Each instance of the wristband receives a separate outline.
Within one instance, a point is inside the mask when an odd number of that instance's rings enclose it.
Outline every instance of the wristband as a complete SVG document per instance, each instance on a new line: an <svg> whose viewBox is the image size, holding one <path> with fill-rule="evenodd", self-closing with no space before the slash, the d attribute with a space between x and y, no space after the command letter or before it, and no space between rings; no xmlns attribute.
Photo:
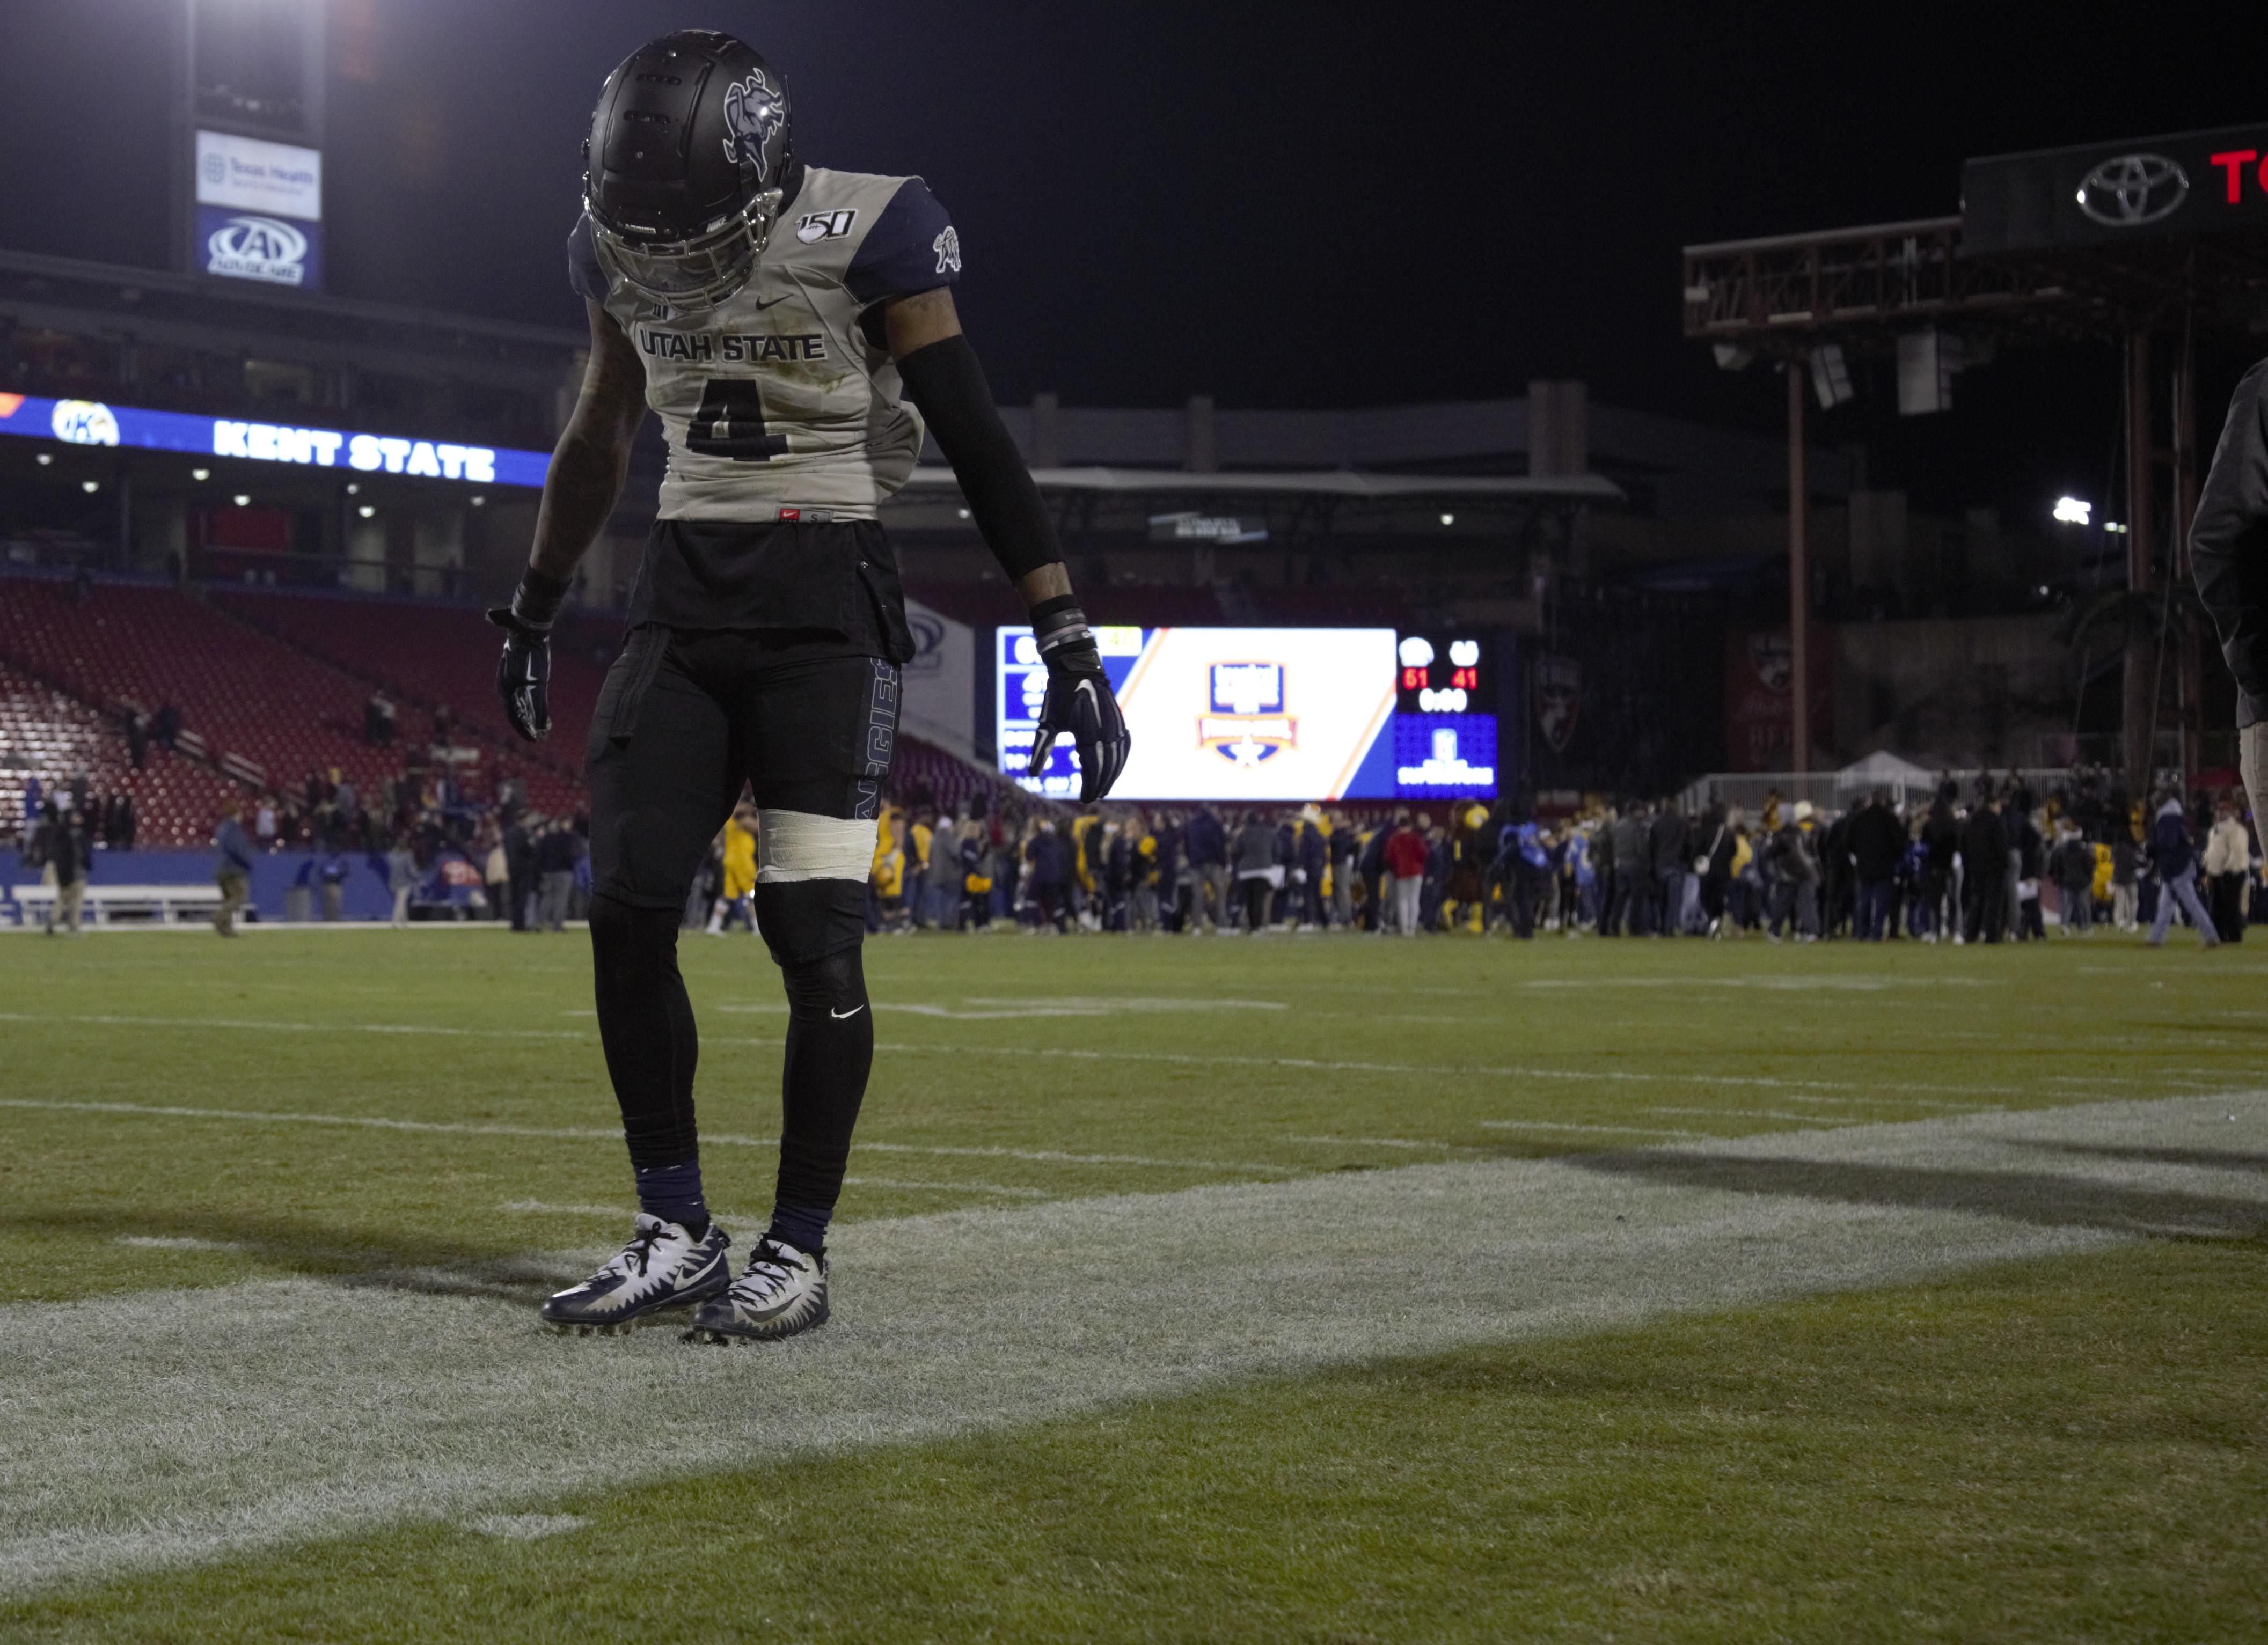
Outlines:
<svg viewBox="0 0 2268 1645"><path fill-rule="evenodd" d="M1035 643L1042 661L1064 648L1092 638L1092 632L1076 596L1066 595L1050 598L1032 607L1030 615Z"/></svg>
<svg viewBox="0 0 2268 1645"><path fill-rule="evenodd" d="M513 621L524 628L547 632L554 622L571 586L568 581L552 577L530 566L524 573L512 599L510 609Z"/></svg>

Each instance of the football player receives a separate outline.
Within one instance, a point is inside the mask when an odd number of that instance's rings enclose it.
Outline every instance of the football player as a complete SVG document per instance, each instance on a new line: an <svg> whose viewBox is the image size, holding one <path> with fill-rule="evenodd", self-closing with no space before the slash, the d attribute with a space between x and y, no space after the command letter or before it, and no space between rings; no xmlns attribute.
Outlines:
<svg viewBox="0 0 2268 1645"><path fill-rule="evenodd" d="M875 511L907 479L929 430L952 465L978 529L1027 603L1049 681L1033 756L1035 771L1060 735L1072 738L1086 801L1107 794L1131 745L1045 510L957 319L951 290L963 266L956 227L921 180L820 170L794 153L787 88L761 55L731 35L685 30L651 41L606 80L585 149L585 209L569 241L570 280L586 302L592 347L579 399L549 468L528 567L510 605L490 614L506 633L497 687L515 730L533 740L549 732L549 635L582 556L614 510L637 431L649 408L661 419L669 452L657 518L630 597L628 643L602 688L585 753L592 804L592 930L599 1024L641 1204L631 1240L603 1268L542 1307L555 1330L611 1332L693 1304L691 1340L784 1338L828 1318L827 1234L873 1059L873 1024L860 962L864 898L897 723L901 665L913 656L895 556ZM790 1010L784 1056L784 1119L771 1221L735 1278L703 1195L695 1115L696 1028L674 951L692 878L747 781L759 809L756 922L784 979Z"/></svg>

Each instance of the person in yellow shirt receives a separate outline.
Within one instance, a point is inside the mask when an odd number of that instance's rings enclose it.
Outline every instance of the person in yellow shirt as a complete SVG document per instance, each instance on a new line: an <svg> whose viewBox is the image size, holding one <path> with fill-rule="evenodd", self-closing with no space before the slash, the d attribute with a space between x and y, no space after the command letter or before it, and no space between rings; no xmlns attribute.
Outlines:
<svg viewBox="0 0 2268 1645"><path fill-rule="evenodd" d="M713 906L706 933L714 936L724 935L727 923L736 916L753 935L756 930L752 898L757 878L755 828L758 823L755 806L744 803L726 820L723 833L723 875L719 895Z"/></svg>
<svg viewBox="0 0 2268 1645"><path fill-rule="evenodd" d="M905 851L905 869L912 882L909 887L914 924L926 928L932 922L929 905L932 899L930 892L932 841L937 832L930 820L931 813L924 811L916 814L907 831Z"/></svg>
<svg viewBox="0 0 2268 1645"><path fill-rule="evenodd" d="M904 914L904 896L908 864L906 822L902 813L886 806L870 872L869 929L899 933L911 928Z"/></svg>

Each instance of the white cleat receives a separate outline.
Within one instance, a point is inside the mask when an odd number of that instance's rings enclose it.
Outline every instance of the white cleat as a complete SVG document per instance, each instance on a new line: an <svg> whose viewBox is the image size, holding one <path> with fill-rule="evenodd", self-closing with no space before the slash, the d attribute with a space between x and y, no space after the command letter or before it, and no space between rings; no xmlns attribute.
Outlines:
<svg viewBox="0 0 2268 1645"><path fill-rule="evenodd" d="M828 1319L828 1264L823 1255L815 1257L785 1243L767 1237L760 1241L740 1275L722 1294L702 1305L684 1339L688 1341L728 1344L740 1340L767 1340L785 1338L818 1326Z"/></svg>
<svg viewBox="0 0 2268 1645"><path fill-rule="evenodd" d="M641 1325L661 1323L653 1316L697 1303L720 1293L731 1281L726 1253L731 1237L714 1222L698 1240L681 1225L641 1212L637 1215L633 1237L618 1253L590 1278L549 1298L541 1309L541 1319L555 1334L622 1334Z"/></svg>

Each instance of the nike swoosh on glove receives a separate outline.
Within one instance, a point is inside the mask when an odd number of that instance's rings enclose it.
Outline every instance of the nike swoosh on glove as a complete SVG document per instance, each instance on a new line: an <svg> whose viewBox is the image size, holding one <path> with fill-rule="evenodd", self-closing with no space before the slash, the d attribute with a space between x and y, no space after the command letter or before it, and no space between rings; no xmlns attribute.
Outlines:
<svg viewBox="0 0 2268 1645"><path fill-rule="evenodd" d="M1131 738L1102 666L1095 643L1090 636L1047 653L1048 685L1035 733L1028 775L1040 775L1059 736L1069 734L1082 775L1081 804L1090 804L1106 797L1122 772L1130 753Z"/></svg>
<svg viewBox="0 0 2268 1645"><path fill-rule="evenodd" d="M486 619L504 631L504 641L496 678L496 688L508 721L520 738L532 742L544 739L552 729L548 692L551 665L549 630L526 624L507 606L489 609Z"/></svg>

